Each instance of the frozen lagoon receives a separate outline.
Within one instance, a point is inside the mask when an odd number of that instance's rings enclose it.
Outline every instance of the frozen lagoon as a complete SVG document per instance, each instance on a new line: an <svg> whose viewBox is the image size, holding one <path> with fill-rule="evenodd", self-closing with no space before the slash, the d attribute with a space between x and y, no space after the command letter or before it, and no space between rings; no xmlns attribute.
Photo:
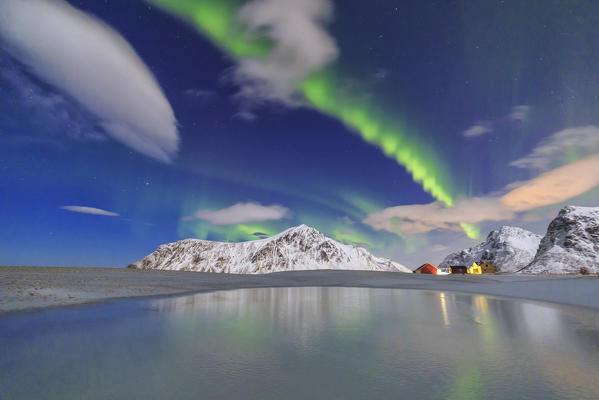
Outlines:
<svg viewBox="0 0 599 400"><path fill-rule="evenodd" d="M120 300L85 306L53 308L33 313L10 313L0 317L0 398L6 399L207 398L292 399L319 398L361 399L366 398L473 399L535 398L544 399L599 399L599 311L480 295L433 291L333 287L300 287L228 290L179 297Z"/></svg>

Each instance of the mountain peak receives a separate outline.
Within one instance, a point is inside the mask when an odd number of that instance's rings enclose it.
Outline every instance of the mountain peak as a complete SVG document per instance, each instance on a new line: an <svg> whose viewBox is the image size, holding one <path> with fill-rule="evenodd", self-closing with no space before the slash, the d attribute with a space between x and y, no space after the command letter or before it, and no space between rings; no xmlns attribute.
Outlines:
<svg viewBox="0 0 599 400"><path fill-rule="evenodd" d="M296 226L287 229L281 232L277 235L274 236L282 236L290 233L311 234L322 234L321 232L314 228L304 224L301 224Z"/></svg>
<svg viewBox="0 0 599 400"><path fill-rule="evenodd" d="M517 243L521 241L525 238L531 239L532 241L540 240L540 236L533 233L529 231L519 227L509 226L503 226L496 230L491 231L487 237L486 242L507 243Z"/></svg>
<svg viewBox="0 0 599 400"><path fill-rule="evenodd" d="M527 273L579 273L583 267L587 272L594 273L599 272L599 207L566 206L559 211L557 217L552 220L532 262L522 270Z"/></svg>
<svg viewBox="0 0 599 400"><path fill-rule="evenodd" d="M497 232L504 235L515 235L524 233L526 234L531 232L519 227L511 226L503 225L505 226L502 226L498 229L490 232L489 236L490 236L495 232Z"/></svg>
<svg viewBox="0 0 599 400"><path fill-rule="evenodd" d="M293 227L291 227L281 232L279 235L282 234L290 232L314 232L321 233L316 229L305 224L301 224Z"/></svg>
<svg viewBox="0 0 599 400"><path fill-rule="evenodd" d="M589 216L596 219L599 215L599 207L588 207L568 205L562 208L558 213L558 217L562 217L567 215L575 217L576 216Z"/></svg>

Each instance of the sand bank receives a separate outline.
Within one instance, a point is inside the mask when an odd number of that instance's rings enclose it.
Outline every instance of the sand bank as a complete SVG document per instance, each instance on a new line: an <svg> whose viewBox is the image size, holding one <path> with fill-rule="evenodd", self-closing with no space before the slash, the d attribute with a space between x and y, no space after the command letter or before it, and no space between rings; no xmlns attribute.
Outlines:
<svg viewBox="0 0 599 400"><path fill-rule="evenodd" d="M189 294L207 291L267 287L332 286L413 289L463 292L512 297L599 309L599 277L565 276L491 275L475 276L438 276L366 271L305 271L285 272L261 275L234 275L191 272L147 271L125 269L46 267L0 267L0 313L46 307L79 304L117 298Z"/></svg>

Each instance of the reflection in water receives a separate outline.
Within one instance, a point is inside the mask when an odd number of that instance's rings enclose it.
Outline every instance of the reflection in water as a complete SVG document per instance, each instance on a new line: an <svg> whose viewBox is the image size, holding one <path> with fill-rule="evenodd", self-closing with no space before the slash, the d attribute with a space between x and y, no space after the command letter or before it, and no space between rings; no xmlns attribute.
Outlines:
<svg viewBox="0 0 599 400"><path fill-rule="evenodd" d="M309 340L325 326L334 326L333 332L337 334L346 334L360 329L363 317L369 315L373 306L374 296L355 295L355 288L301 288L268 288L256 290L242 290L213 292L190 296L152 301L151 306L155 310L168 313L175 319L183 318L192 321L202 318L209 318L242 335L247 335L258 329L260 338L274 333L289 336L293 336L295 340L303 342Z"/></svg>
<svg viewBox="0 0 599 400"><path fill-rule="evenodd" d="M447 305L445 295L442 291L439 294L440 303L442 311L444 326L449 326L449 319L447 309Z"/></svg>
<svg viewBox="0 0 599 400"><path fill-rule="evenodd" d="M0 319L0 382L11 382L0 387L0 398L32 398L43 392L46 398L254 398L258 399L351 398L379 398L383 397L465 399L542 398L599 399L599 313L577 308L559 308L533 303L463 294L379 289L336 288L275 288L215 292L176 298L128 301L90 307L70 308Z"/></svg>

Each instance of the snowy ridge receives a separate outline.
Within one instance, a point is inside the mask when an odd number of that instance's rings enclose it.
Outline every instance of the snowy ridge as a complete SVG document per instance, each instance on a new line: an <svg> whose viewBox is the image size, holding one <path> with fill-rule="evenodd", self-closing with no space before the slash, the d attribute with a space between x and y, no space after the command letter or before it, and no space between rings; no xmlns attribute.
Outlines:
<svg viewBox="0 0 599 400"><path fill-rule="evenodd" d="M448 255L439 266L440 270L447 271L450 265L461 265L470 266L473 262L484 261L489 261L496 267L498 272L516 272L530 263L535 256L541 240L541 236L517 227L504 226L497 230L491 231L485 241L473 247Z"/></svg>
<svg viewBox="0 0 599 400"><path fill-rule="evenodd" d="M411 270L400 264L390 260L373 256L365 249L342 244L325 236L315 229L303 224L286 230L273 237L259 240L234 243L228 243L194 239L187 239L159 246L158 249L141 260L129 265L129 268L145 269L254 274L298 270L330 269L349 270L389 271L411 273Z"/></svg>
<svg viewBox="0 0 599 400"><path fill-rule="evenodd" d="M580 273L583 266L590 273L599 273L599 207L583 207L567 206L561 210L556 218L552 220L545 235L542 240L533 261L521 271L525 273Z"/></svg>

